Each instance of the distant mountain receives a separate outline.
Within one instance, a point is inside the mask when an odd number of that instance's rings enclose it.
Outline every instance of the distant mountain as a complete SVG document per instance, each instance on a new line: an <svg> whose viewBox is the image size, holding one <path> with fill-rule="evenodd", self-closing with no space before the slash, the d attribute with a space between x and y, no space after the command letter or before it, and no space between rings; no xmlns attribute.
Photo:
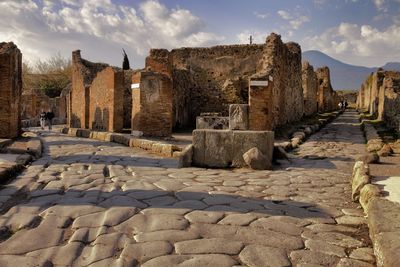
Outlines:
<svg viewBox="0 0 400 267"><path fill-rule="evenodd" d="M357 66L344 63L329 56L319 51L313 50L305 51L302 55L304 61L309 61L311 65L313 65L315 70L316 69L323 66L328 66L330 70L331 78L331 82L334 89L337 90L347 89L358 90L363 82L371 72L377 71L378 67L370 68L361 66ZM390 62L381 67L386 70L395 70L400 71L400 62Z"/></svg>

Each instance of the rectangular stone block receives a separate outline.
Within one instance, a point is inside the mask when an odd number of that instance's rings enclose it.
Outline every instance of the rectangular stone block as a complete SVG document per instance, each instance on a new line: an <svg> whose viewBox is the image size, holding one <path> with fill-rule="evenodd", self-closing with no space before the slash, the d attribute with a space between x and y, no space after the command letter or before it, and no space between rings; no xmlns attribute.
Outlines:
<svg viewBox="0 0 400 267"><path fill-rule="evenodd" d="M274 131L233 131L233 142L232 148L233 152L232 165L234 167L242 167L247 166L243 159L243 154L252 148L256 146L271 163L272 161L272 156L274 144Z"/></svg>
<svg viewBox="0 0 400 267"><path fill-rule="evenodd" d="M233 153L232 146L233 138L232 131L228 130L205 130L205 147L204 164L209 167L215 167L226 168L231 166Z"/></svg>
<svg viewBox="0 0 400 267"><path fill-rule="evenodd" d="M200 116L196 117L196 129L216 129L222 130L229 129L229 117L211 116Z"/></svg>
<svg viewBox="0 0 400 267"><path fill-rule="evenodd" d="M205 130L194 130L192 134L193 152L193 161L194 165L199 166L204 166L205 149Z"/></svg>
<svg viewBox="0 0 400 267"><path fill-rule="evenodd" d="M233 104L229 106L229 129L232 130L248 130L249 124L249 114L248 116L249 105L245 104Z"/></svg>
<svg viewBox="0 0 400 267"><path fill-rule="evenodd" d="M78 129L76 133L76 136L80 137L89 138L91 133L91 131L86 129Z"/></svg>

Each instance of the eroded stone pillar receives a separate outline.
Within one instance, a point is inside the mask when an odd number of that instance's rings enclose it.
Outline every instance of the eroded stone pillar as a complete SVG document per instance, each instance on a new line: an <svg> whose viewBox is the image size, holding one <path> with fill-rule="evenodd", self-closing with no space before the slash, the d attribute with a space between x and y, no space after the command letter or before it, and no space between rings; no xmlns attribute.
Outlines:
<svg viewBox="0 0 400 267"><path fill-rule="evenodd" d="M22 83L22 54L15 44L11 43L0 43L0 138L14 138L18 136L21 128L21 105Z"/></svg>
<svg viewBox="0 0 400 267"><path fill-rule="evenodd" d="M172 120L173 116L172 107L172 103L173 99L172 94L172 80L166 75L161 73L149 71L141 71L132 76L132 90L132 131L141 131L146 136L170 136L172 132Z"/></svg>

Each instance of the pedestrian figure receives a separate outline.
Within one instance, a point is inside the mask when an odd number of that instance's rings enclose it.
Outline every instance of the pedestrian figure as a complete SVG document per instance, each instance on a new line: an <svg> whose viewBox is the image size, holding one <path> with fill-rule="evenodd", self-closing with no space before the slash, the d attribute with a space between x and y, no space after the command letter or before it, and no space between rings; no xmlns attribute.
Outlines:
<svg viewBox="0 0 400 267"><path fill-rule="evenodd" d="M39 116L41 129L44 130L46 119L46 112L42 111Z"/></svg>
<svg viewBox="0 0 400 267"><path fill-rule="evenodd" d="M52 120L54 117L54 113L51 111L50 111L46 113L46 117L48 122L49 131L52 130Z"/></svg>
<svg viewBox="0 0 400 267"><path fill-rule="evenodd" d="M339 102L338 107L339 105L339 109L342 109L342 102Z"/></svg>
<svg viewBox="0 0 400 267"><path fill-rule="evenodd" d="M345 101L344 104L344 109L347 109L348 105L347 101Z"/></svg>

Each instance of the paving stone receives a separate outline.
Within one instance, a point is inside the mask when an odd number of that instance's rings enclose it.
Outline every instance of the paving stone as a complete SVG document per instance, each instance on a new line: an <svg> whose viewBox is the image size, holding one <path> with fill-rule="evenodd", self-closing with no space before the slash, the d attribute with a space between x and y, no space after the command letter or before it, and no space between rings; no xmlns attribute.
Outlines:
<svg viewBox="0 0 400 267"><path fill-rule="evenodd" d="M107 233L107 229L106 225L101 227L95 228L82 228L78 229L73 233L68 242L75 242L90 243L94 241L99 236Z"/></svg>
<svg viewBox="0 0 400 267"><path fill-rule="evenodd" d="M163 206L169 206L173 204L178 201L173 197L171 196L159 196L161 197L156 197L142 201L144 202L148 205L152 207Z"/></svg>
<svg viewBox="0 0 400 267"><path fill-rule="evenodd" d="M220 221L219 220L218 224L227 225L232 225L243 226L251 224L249 223L251 222L258 218L258 217L253 214L249 213L247 214L230 214L228 215Z"/></svg>
<svg viewBox="0 0 400 267"><path fill-rule="evenodd" d="M171 253L174 250L171 244L165 241L155 241L153 242L149 242L132 244L128 244L123 250L119 258L126 264L130 266L137 262L143 262L148 260L154 258Z"/></svg>
<svg viewBox="0 0 400 267"><path fill-rule="evenodd" d="M304 266L309 266L308 264L312 264L312 265L316 264L322 266L334 266L337 261L338 263L339 259L339 258L335 256L326 254L320 252L308 250L299 250L295 251L290 252L290 258L293 265L298 266L301 264L306 264L308 265L301 265Z"/></svg>
<svg viewBox="0 0 400 267"><path fill-rule="evenodd" d="M331 244L336 245L343 247L350 248L362 247L364 243L350 236L341 233L333 232L316 232L306 231L302 233L302 237L308 239L313 239L322 240L326 242Z"/></svg>
<svg viewBox="0 0 400 267"><path fill-rule="evenodd" d="M372 267L375 266L369 263L353 259L346 258L342 258L337 265L337 267Z"/></svg>
<svg viewBox="0 0 400 267"><path fill-rule="evenodd" d="M83 204L81 205L72 206L70 205L66 206L62 205L58 205L47 208L47 209L40 213L40 216L55 215L61 215L67 217L73 218L73 219L77 218L81 216L95 213L105 211L105 209L94 205Z"/></svg>
<svg viewBox="0 0 400 267"><path fill-rule="evenodd" d="M38 250L28 253L27 256L35 259L35 262L44 262L49 261L56 265L67 266L73 266L74 261L76 260L84 247L84 244L77 242L70 243L63 246L56 246L48 248Z"/></svg>
<svg viewBox="0 0 400 267"><path fill-rule="evenodd" d="M169 192L165 191L147 190L138 190L129 193L126 195L134 199L140 200L151 199L151 198L164 196L169 194Z"/></svg>
<svg viewBox="0 0 400 267"><path fill-rule="evenodd" d="M345 216L340 217L336 218L337 223L343 225L359 226L360 225L366 224L366 219L363 217L358 217L345 215Z"/></svg>
<svg viewBox="0 0 400 267"><path fill-rule="evenodd" d="M137 209L128 207L114 207L109 209L104 212L100 212L93 214L85 215L77 218L73 223L72 228L83 228L88 227L90 228L104 226L114 226L119 224L125 221L132 216L137 213Z"/></svg>
<svg viewBox="0 0 400 267"><path fill-rule="evenodd" d="M357 228L354 228L346 226L333 224L313 224L306 227L306 228L314 232L334 232L351 233L355 233L358 231Z"/></svg>
<svg viewBox="0 0 400 267"><path fill-rule="evenodd" d="M298 236L302 233L302 229L296 225L292 223L285 222L276 217L272 217L268 218L261 218L255 221L250 224L251 227L258 227L270 230L277 232L280 232L285 233L291 235Z"/></svg>
<svg viewBox="0 0 400 267"><path fill-rule="evenodd" d="M45 262L41 262L34 258L26 256L10 255L0 255L0 266L5 267L13 267L17 266L32 267L40 266L41 265Z"/></svg>
<svg viewBox="0 0 400 267"><path fill-rule="evenodd" d="M204 211L195 210L185 215L185 217L189 222L194 223L203 223L214 224L224 216L224 212Z"/></svg>
<svg viewBox="0 0 400 267"><path fill-rule="evenodd" d="M321 240L315 240L309 239L311 240L306 240L305 243L306 248L311 249L309 250L320 252L325 254L332 255L340 257L346 257L345 249L342 247L331 244L328 243Z"/></svg>
<svg viewBox="0 0 400 267"><path fill-rule="evenodd" d="M225 255L217 254L208 254L206 255L170 255L158 257L148 261L141 266L145 267L174 266L196 267L211 266L216 266L223 267L225 266L230 267L237 262L229 256Z"/></svg>
<svg viewBox="0 0 400 267"><path fill-rule="evenodd" d="M242 251L239 256L241 261L247 265L256 267L267 266L291 266L291 263L288 258L285 251L282 249L271 247L256 245L247 245Z"/></svg>
<svg viewBox="0 0 400 267"><path fill-rule="evenodd" d="M121 224L114 228L118 229L117 230L127 234L135 233L148 232L163 230L183 230L187 227L189 223L183 216L174 214L138 214Z"/></svg>
<svg viewBox="0 0 400 267"><path fill-rule="evenodd" d="M360 260L372 263L375 263L375 258L374 254L373 249L368 247L363 247L365 248L359 248L355 249L350 253L349 257L353 259Z"/></svg>
<svg viewBox="0 0 400 267"><path fill-rule="evenodd" d="M234 255L239 253L243 246L243 243L239 241L234 241L226 239L216 238L209 239L203 239L183 241L175 243L175 250L177 254L208 254L212 253L217 254L223 254Z"/></svg>
<svg viewBox="0 0 400 267"><path fill-rule="evenodd" d="M148 207L140 212L146 215L155 214L170 214L183 215L189 213L191 210L192 209L173 207L164 208L160 208Z"/></svg>
<svg viewBox="0 0 400 267"><path fill-rule="evenodd" d="M162 231L158 231L141 233L134 235L134 239L138 242L143 242L162 241L179 242L177 241L191 240L196 239L200 237L200 235L197 231L191 230L160 230Z"/></svg>
<svg viewBox="0 0 400 267"><path fill-rule="evenodd" d="M8 227L11 231L16 232L21 229L28 228L32 227L40 222L42 218L40 216L32 214L17 213L17 214L12 215L11 217L1 216L0 219L0 228L3 227Z"/></svg>

